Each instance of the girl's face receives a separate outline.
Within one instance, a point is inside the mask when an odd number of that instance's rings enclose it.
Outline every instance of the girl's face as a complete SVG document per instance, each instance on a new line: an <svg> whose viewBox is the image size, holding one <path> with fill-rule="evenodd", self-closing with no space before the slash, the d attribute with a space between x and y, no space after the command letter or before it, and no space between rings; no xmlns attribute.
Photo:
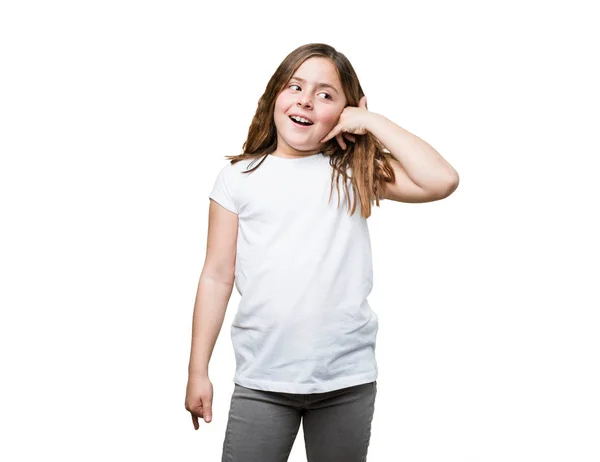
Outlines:
<svg viewBox="0 0 600 462"><path fill-rule="evenodd" d="M276 126L278 144L274 153L283 157L294 157L319 153L323 144L319 141L334 128L347 102L334 64L328 58L314 57L306 60L296 71L286 86L276 99L274 111L274 121ZM313 124L307 125L299 124L291 119L291 115L297 115L309 120Z"/></svg>

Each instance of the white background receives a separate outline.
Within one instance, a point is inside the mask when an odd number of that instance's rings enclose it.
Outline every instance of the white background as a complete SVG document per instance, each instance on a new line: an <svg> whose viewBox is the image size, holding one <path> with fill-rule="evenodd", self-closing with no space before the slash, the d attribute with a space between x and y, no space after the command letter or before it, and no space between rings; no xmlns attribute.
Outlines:
<svg viewBox="0 0 600 462"><path fill-rule="evenodd" d="M447 200L419 205L385 201L370 217L375 282L369 301L378 316L378 391L369 452L369 461L443 462L600 461L600 385L598 200L599 112L598 29L591 2L475 1L255 2L207 4L195 1L98 1L5 1L0 8L0 195L2 218L0 343L2 354L0 459L8 461L149 461L220 460L236 364L229 335L240 294L234 290L209 369L214 388L213 421L195 431L184 403L195 291L205 256L210 189L227 155L239 154L259 98L279 63L295 48L309 42L326 42L345 54L356 69L372 112L380 113L433 145L460 173L460 187ZM289 461L306 461L301 427Z"/></svg>

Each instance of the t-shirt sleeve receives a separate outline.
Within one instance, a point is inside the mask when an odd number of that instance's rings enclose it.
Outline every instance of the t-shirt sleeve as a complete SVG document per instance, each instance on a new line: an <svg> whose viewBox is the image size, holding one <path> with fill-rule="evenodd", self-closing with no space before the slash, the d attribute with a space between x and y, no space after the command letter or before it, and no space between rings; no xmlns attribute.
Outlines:
<svg viewBox="0 0 600 462"><path fill-rule="evenodd" d="M239 213L234 198L234 193L233 176L236 172L233 168L233 164L228 164L219 172L213 185L212 191L209 194L209 198L215 201L225 208L237 214Z"/></svg>

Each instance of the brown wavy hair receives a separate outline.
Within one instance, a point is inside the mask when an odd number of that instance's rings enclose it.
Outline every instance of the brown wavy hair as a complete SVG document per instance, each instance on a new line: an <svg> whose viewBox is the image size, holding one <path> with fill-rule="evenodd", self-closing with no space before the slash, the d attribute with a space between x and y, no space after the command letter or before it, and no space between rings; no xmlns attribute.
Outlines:
<svg viewBox="0 0 600 462"><path fill-rule="evenodd" d="M277 149L277 134L274 119L274 109L276 99L297 70L305 60L314 57L328 58L336 67L348 105L357 107L364 94L355 71L346 56L329 45L321 43L311 43L299 47L293 51L283 60L270 79L263 94L258 101L258 106L248 131L248 136L242 148L243 154L225 157L234 164L242 160L263 158L256 166L241 173L250 173L259 167L267 156ZM342 175L346 197L348 196L347 182L349 178L347 174L348 168L352 173L350 178L355 198L360 200L362 217L367 218L371 215L371 204L373 199L378 207L384 182L392 182L396 179L389 161L392 156L372 133L368 132L364 135L355 135L355 142L347 142L345 151L340 147L335 137L323 144L320 152L329 157L329 162L332 168L332 182L330 192L330 200L334 182L336 183L339 208L339 179ZM356 207L356 200L352 204L348 203L350 214L354 214Z"/></svg>

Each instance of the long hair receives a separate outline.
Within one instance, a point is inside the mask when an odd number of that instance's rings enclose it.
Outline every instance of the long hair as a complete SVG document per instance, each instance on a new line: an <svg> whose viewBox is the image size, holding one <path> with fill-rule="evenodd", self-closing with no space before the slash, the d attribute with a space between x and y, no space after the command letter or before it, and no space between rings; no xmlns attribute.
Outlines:
<svg viewBox="0 0 600 462"><path fill-rule="evenodd" d="M347 58L330 45L319 43L311 43L299 47L290 53L281 63L270 79L264 92L258 102L258 106L248 131L248 136L242 148L243 154L225 157L233 164L242 160L263 158L256 166L241 173L250 173L259 167L267 156L277 149L277 134L274 119L274 106L277 98L295 72L305 60L314 57L328 58L336 67L348 105L357 107L364 94L355 71ZM374 199L378 207L384 182L393 182L395 178L394 172L389 162L391 155L371 132L364 135L355 135L355 142L346 142L346 150L341 149L334 136L323 145L320 152L329 157L329 162L332 168L332 180L330 192L330 199L334 181L337 187L339 208L339 184L340 174L343 180L345 194L348 198L347 183L348 179L347 170L352 171L351 180L354 198L360 200L362 217L367 218L371 215L371 204ZM354 214L356 207L356 199L348 203L350 214Z"/></svg>

